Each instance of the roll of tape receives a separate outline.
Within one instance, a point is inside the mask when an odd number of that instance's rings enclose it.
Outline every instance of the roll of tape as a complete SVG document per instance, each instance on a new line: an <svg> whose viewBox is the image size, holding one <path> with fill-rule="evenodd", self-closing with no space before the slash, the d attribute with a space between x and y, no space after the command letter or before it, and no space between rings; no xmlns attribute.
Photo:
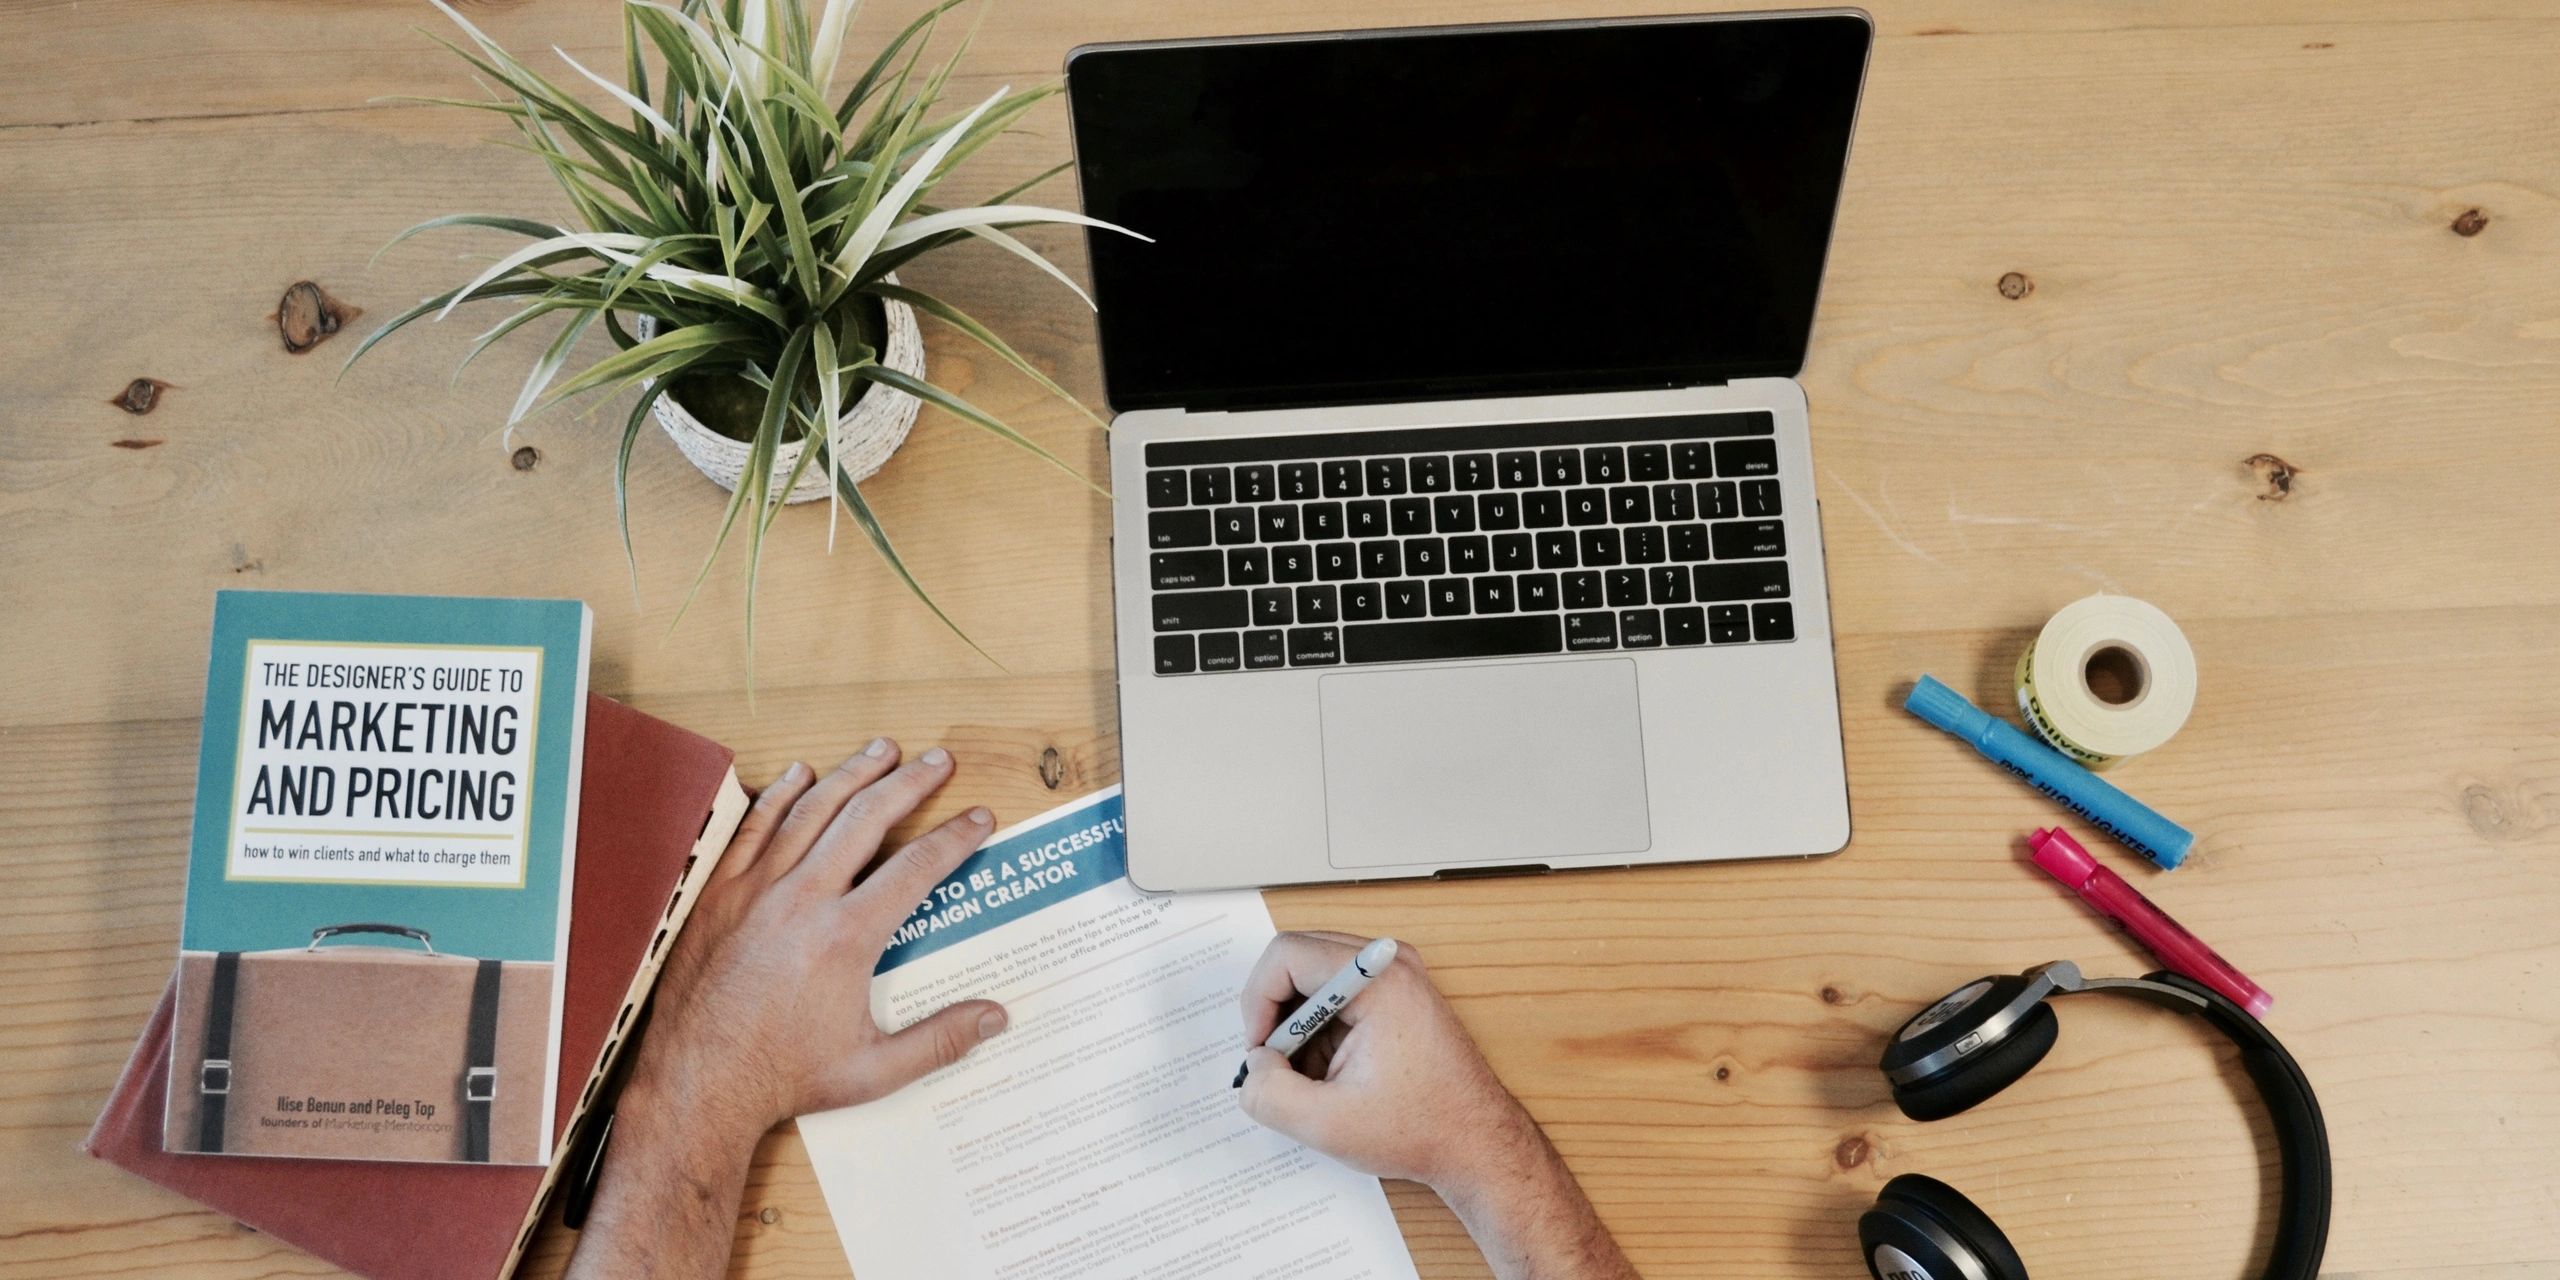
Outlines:
<svg viewBox="0 0 2560 1280"><path fill-rule="evenodd" d="M2177 625L2155 606L2135 598L2100 594L2074 602L2053 616L2019 659L2016 675L2018 705L2029 725L2058 751L2094 770L2159 747L2177 732L2192 710L2198 677L2192 649Z"/></svg>

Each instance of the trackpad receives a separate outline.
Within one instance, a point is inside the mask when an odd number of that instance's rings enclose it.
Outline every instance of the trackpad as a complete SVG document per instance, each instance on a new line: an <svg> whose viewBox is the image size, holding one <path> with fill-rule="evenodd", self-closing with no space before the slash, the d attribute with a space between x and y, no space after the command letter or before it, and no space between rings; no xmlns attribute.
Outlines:
<svg viewBox="0 0 2560 1280"><path fill-rule="evenodd" d="M1464 863L1536 863L1563 856L1640 853L1651 846L1635 665L1623 658L1515 665L1334 674L1319 681L1331 862L1341 868Z"/></svg>

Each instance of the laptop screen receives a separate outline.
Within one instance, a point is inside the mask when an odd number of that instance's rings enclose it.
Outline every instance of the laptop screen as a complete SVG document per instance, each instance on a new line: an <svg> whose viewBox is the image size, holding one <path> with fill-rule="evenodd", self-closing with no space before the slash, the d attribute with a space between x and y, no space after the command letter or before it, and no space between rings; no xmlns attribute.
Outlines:
<svg viewBox="0 0 2560 1280"><path fill-rule="evenodd" d="M1096 230L1089 237L1108 396L1115 408L1223 409L1688 385L1801 370L1872 30L1861 14L1402 31L1079 49L1068 61L1069 97L1085 212L1154 237L1151 243Z"/></svg>

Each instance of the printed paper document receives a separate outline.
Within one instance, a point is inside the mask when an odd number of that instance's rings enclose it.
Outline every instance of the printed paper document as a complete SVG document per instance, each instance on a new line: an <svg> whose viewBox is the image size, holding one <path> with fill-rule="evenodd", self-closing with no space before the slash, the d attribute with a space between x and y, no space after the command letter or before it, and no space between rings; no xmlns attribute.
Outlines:
<svg viewBox="0 0 2560 1280"><path fill-rule="evenodd" d="M1114 787L997 834L915 910L884 955L873 984L874 1011L885 1027L901 1027L958 998L991 997L1008 1006L1011 1027L964 1061L874 1104L801 1118L799 1126L858 1280L1415 1280L1414 1267L1379 1184L1246 1119L1229 1084L1243 1052L1236 999L1251 965L1275 931L1256 892L1146 897L1126 881L1120 795Z"/></svg>

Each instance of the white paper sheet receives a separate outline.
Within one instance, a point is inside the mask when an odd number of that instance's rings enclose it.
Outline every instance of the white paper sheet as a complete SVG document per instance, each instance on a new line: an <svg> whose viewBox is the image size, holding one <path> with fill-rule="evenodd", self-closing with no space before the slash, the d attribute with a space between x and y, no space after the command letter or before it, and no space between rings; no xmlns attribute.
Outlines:
<svg viewBox="0 0 2560 1280"><path fill-rule="evenodd" d="M885 1026L900 1027L956 999L987 996L1007 1005L1012 1025L962 1063L873 1104L801 1118L799 1126L856 1277L868 1280L1415 1280L1412 1262L1378 1182L1256 1125L1241 1113L1230 1085L1241 1056L1236 999L1248 970L1275 931L1258 893L1146 897L1125 880L1119 790L1113 787L997 834L906 921L873 982L874 1011Z"/></svg>

